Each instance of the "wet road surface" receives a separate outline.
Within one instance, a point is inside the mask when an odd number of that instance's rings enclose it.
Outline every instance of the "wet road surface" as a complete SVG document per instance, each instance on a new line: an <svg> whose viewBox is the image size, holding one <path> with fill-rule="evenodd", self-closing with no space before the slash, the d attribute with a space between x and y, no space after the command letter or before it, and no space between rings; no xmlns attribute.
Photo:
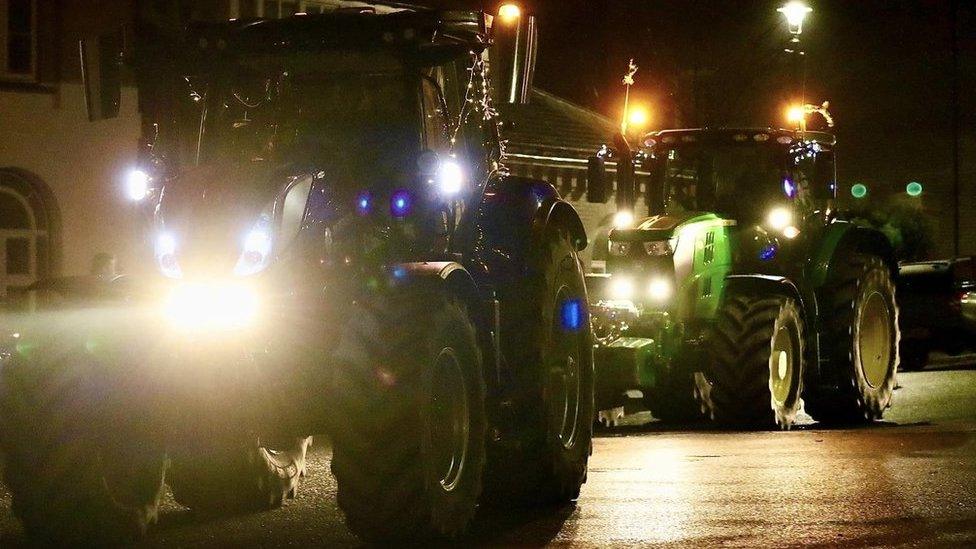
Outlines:
<svg viewBox="0 0 976 549"><path fill-rule="evenodd" d="M595 442L588 481L577 504L555 509L481 513L464 545L501 546L776 546L813 545L832 546L976 546L976 367L955 366L901 374L895 403L883 423L868 428L824 430L809 421L794 431L757 433L690 431L648 423L646 413L629 418L631 425L600 433ZM345 529L335 499L335 483L329 472L330 448L322 442L313 447L309 476L297 498L276 511L228 519L199 519L167 498L159 523L144 547L314 546L356 546L358 541ZM0 547L24 545L21 529L11 514L9 496L0 484Z"/></svg>

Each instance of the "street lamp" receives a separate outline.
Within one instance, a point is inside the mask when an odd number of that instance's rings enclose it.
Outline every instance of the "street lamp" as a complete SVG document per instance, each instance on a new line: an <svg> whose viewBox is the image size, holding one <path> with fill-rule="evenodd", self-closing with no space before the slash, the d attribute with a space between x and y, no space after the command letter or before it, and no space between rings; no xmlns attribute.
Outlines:
<svg viewBox="0 0 976 549"><path fill-rule="evenodd" d="M792 36L789 47L785 48L785 52L789 54L792 58L795 83L797 87L796 96L801 102L805 101L805 53L801 50L799 37L803 29L803 22L812 9L800 0L793 0L776 10L786 18Z"/></svg>
<svg viewBox="0 0 976 549"><path fill-rule="evenodd" d="M806 111L802 105L793 105L787 108L786 115L787 120L801 131L805 131L805 127Z"/></svg>
<svg viewBox="0 0 976 549"><path fill-rule="evenodd" d="M806 121L807 115L814 114L820 114L826 122L828 127L834 127L834 120L828 109L829 107L829 102L825 100L821 105L803 104L792 105L787 108L786 115L787 120L795 126L801 133L806 131Z"/></svg>
<svg viewBox="0 0 976 549"><path fill-rule="evenodd" d="M788 3L782 7L776 10L784 15L789 26L790 33L794 35L793 42L799 42L798 36L802 33L802 25L805 18L813 10L808 6L799 0L795 0Z"/></svg>
<svg viewBox="0 0 976 549"><path fill-rule="evenodd" d="M499 18L506 24L511 24L518 20L521 16L521 10L517 4L508 3L501 6L498 11Z"/></svg>
<svg viewBox="0 0 976 549"><path fill-rule="evenodd" d="M639 131L640 130L646 127L649 120L649 114L646 108L639 105L631 106L628 115L627 114L628 125Z"/></svg>

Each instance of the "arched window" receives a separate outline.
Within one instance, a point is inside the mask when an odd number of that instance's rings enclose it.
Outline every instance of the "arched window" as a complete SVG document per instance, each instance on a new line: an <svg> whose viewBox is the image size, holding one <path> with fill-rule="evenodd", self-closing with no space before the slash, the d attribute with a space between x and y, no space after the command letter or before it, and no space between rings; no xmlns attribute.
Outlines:
<svg viewBox="0 0 976 549"><path fill-rule="evenodd" d="M0 296L6 295L10 290L28 286L39 278L50 275L52 271L51 233L58 229L52 225L52 220L56 220L56 207L47 207L54 200L46 186L34 176L16 169L0 169Z"/></svg>

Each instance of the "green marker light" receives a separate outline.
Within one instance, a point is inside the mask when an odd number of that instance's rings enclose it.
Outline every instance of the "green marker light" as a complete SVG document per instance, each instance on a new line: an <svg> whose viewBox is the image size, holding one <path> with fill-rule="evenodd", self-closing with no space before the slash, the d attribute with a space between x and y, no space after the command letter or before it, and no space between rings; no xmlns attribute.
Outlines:
<svg viewBox="0 0 976 549"><path fill-rule="evenodd" d="M922 194L923 190L923 186L919 183L914 181L906 184L906 192L909 196L916 197Z"/></svg>
<svg viewBox="0 0 976 549"><path fill-rule="evenodd" d="M851 193L853 197L858 199L863 198L867 195L868 191L867 187L863 184L858 183L851 187Z"/></svg>

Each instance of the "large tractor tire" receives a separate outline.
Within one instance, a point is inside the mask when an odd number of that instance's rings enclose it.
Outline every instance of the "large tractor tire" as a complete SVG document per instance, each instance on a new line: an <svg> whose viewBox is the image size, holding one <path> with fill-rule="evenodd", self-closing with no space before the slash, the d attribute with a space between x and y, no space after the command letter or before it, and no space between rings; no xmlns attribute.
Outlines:
<svg viewBox="0 0 976 549"><path fill-rule="evenodd" d="M697 392L707 416L722 425L737 427L790 429L800 408L803 347L803 326L799 310L793 299L773 295L729 292L720 310L717 321L709 341L710 358L705 371L696 375Z"/></svg>
<svg viewBox="0 0 976 549"><path fill-rule="evenodd" d="M820 378L817 383L810 383L804 397L806 411L816 420L827 423L861 423L880 419L891 401L899 359L898 308L895 299L895 289L890 271L884 262L877 256L851 254L832 270L821 293L823 303L820 338L821 356L828 360L822 364Z"/></svg>
<svg viewBox="0 0 976 549"><path fill-rule="evenodd" d="M127 545L141 538L156 520L166 466L165 454L136 413L112 407L113 395L98 379L98 373L106 371L91 345L69 345L55 340L41 343L23 340L8 348L0 348L0 441L4 462L4 480L12 495L12 507L32 542L55 546L108 546Z"/></svg>
<svg viewBox="0 0 976 549"><path fill-rule="evenodd" d="M591 453L594 410L593 349L583 272L568 231L549 227L534 253L528 279L510 291L518 293L503 304L503 341L508 340L507 363L514 376L514 415L518 424L517 445L491 445L484 501L493 505L544 505L565 503L576 499L586 478L588 459Z"/></svg>
<svg viewBox="0 0 976 549"><path fill-rule="evenodd" d="M197 512L213 515L268 510L280 506L285 498L295 498L300 480L306 469L306 452L312 438L302 437L271 444L241 436L238 440L224 440L210 439L194 445L188 445L175 449L172 454L172 464L167 481L177 502Z"/></svg>
<svg viewBox="0 0 976 549"><path fill-rule="evenodd" d="M399 292L389 292L361 302L349 319L336 350L335 395L330 399L338 421L329 429L334 449L331 467L338 484L338 502L350 530L366 542L383 543L457 538L466 530L475 512L482 487L485 458L486 420L485 403L486 393L481 353L476 341L475 328L464 305L455 297L433 290L409 287Z"/></svg>

